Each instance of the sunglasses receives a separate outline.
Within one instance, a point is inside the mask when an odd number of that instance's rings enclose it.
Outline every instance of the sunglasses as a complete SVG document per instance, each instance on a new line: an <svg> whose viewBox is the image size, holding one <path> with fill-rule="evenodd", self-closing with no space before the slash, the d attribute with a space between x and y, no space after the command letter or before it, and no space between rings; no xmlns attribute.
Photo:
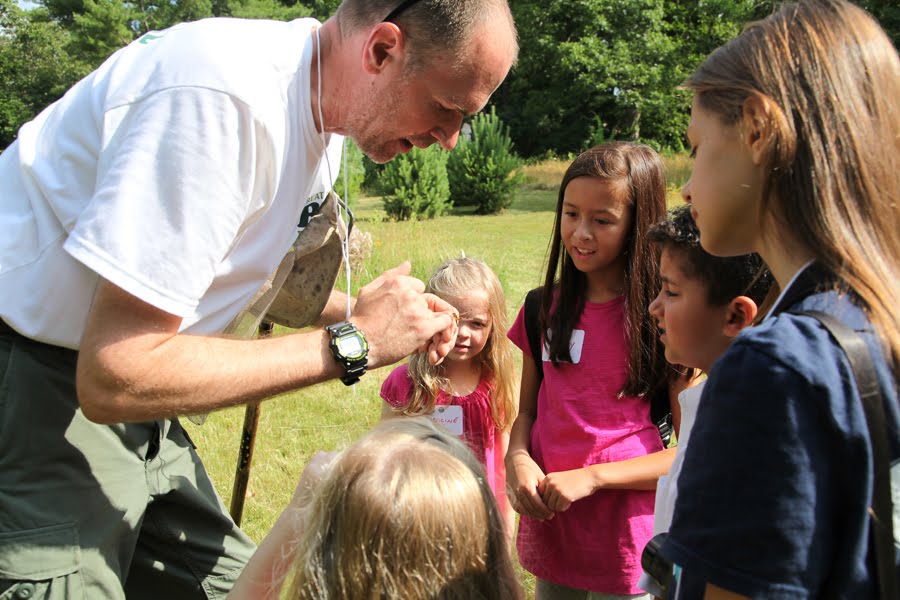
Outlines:
<svg viewBox="0 0 900 600"><path fill-rule="evenodd" d="M398 5L384 18L382 22L391 22L399 16L409 8L419 2L419 0L405 0Z"/></svg>

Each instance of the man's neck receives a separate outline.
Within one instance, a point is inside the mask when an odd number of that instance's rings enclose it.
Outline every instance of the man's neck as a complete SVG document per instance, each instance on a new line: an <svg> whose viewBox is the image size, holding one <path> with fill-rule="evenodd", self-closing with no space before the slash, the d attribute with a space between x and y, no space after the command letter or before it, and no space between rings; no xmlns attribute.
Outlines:
<svg viewBox="0 0 900 600"><path fill-rule="evenodd" d="M344 68L341 64L341 43L340 26L333 16L313 33L313 50L310 77L310 96L314 122L319 133L323 132L323 126L320 122L320 101L322 119L324 123L324 133L330 133L339 130L340 117L338 109L332 99L340 96L339 91L344 79ZM322 89L318 89L321 83Z"/></svg>

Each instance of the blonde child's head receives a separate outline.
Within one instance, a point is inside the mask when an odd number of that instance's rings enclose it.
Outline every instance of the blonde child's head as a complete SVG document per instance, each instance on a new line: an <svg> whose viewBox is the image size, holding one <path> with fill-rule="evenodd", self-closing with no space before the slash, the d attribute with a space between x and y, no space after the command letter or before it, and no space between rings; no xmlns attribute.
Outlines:
<svg viewBox="0 0 900 600"><path fill-rule="evenodd" d="M474 364L479 364L490 379L493 419L498 429L507 430L515 416L517 407L512 346L506 336L507 329L506 304L502 285L494 272L483 261L471 258L462 257L448 260L438 267L428 282L426 289L459 309L462 302L482 306L490 322L484 324L488 329L486 342L477 356L468 357ZM429 414L434 408L436 396L446 383L443 366L432 366L424 355L415 355L410 359L409 372L415 388L413 398L403 410L404 414ZM460 319L465 320L468 316L462 313Z"/></svg>
<svg viewBox="0 0 900 600"><path fill-rule="evenodd" d="M778 248L790 242L831 271L858 296L891 353L895 367L900 369L900 323L896 318L895 303L900 294L900 116L900 60L889 38L868 13L843 0L821 0L786 5L768 18L748 25L742 34L711 54L685 84L695 93L691 127L709 122L722 129L722 139L739 140L756 166L762 166L763 180L756 186L743 208L741 228L730 218L707 218L729 204L739 189L737 184L717 195L710 185L714 179L728 183L724 173L698 175L704 143L700 141L696 168L689 184L705 249L717 255L735 255L755 250L789 256ZM719 160L745 160L736 151L724 156L718 151ZM774 271L776 263L764 254Z"/></svg>
<svg viewBox="0 0 900 600"><path fill-rule="evenodd" d="M506 544L502 522L482 467L463 443L423 418L385 420L335 459L305 509L289 598L322 600L351 598L436 599L490 599L519 598L519 589Z"/></svg>

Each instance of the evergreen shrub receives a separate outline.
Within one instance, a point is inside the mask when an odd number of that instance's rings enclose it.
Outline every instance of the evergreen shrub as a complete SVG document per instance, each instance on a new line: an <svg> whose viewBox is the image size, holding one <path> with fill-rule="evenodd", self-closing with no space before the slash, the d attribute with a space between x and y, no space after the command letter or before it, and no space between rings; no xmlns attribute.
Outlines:
<svg viewBox="0 0 900 600"><path fill-rule="evenodd" d="M419 218L431 218L445 214L450 208L450 193L446 165L449 154L436 144L426 149L413 148L409 153L398 156L385 165L379 179L379 187L384 193L383 204L388 217L398 220L407 220Z"/></svg>
<svg viewBox="0 0 900 600"><path fill-rule="evenodd" d="M362 152L350 138L346 138L344 144L344 151L339 169L339 174L334 186L335 191L346 201L349 199L351 206L353 205L360 194L362 189L365 177L364 156ZM346 181L344 176L345 168L347 176Z"/></svg>
<svg viewBox="0 0 900 600"><path fill-rule="evenodd" d="M471 123L471 138L461 137L457 147L450 153L447 166L452 202L457 206L475 206L477 214L495 214L511 205L513 192L522 182L523 176L520 170L522 160L515 154L507 125L503 124L492 106L490 113L481 113L475 116Z"/></svg>

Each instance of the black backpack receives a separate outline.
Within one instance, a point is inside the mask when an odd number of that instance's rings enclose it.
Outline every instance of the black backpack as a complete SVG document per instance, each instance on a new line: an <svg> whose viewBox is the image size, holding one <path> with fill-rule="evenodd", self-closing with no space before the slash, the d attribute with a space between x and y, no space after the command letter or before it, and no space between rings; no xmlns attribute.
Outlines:
<svg viewBox="0 0 900 600"><path fill-rule="evenodd" d="M540 310L541 296L544 288L534 288L526 294L524 305L524 322L529 345L536 369L539 383L543 380L543 366L541 342ZM664 447L668 447L673 430L671 410L667 387L661 387L651 398L651 418L658 428Z"/></svg>

